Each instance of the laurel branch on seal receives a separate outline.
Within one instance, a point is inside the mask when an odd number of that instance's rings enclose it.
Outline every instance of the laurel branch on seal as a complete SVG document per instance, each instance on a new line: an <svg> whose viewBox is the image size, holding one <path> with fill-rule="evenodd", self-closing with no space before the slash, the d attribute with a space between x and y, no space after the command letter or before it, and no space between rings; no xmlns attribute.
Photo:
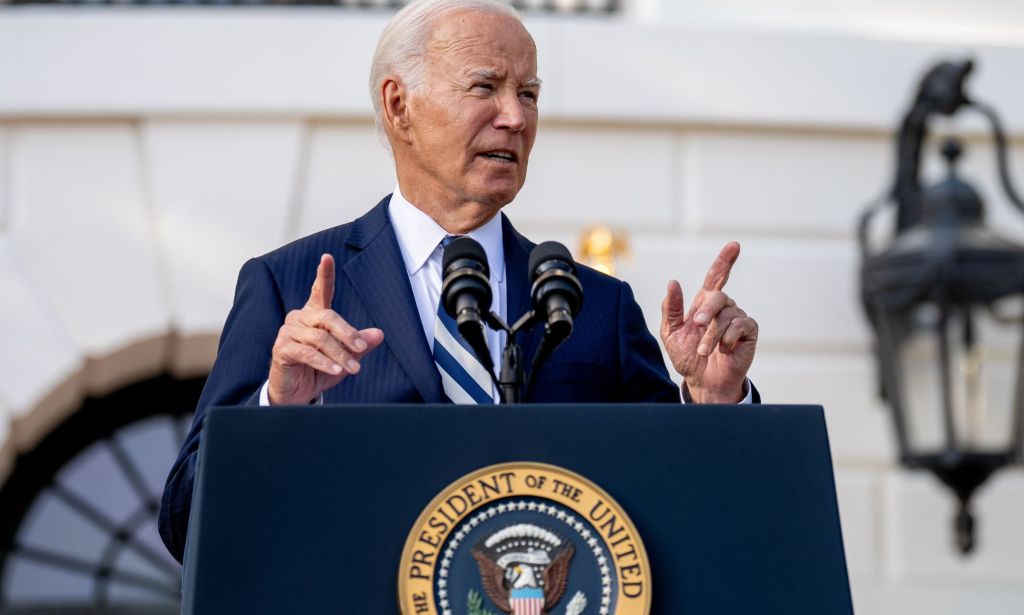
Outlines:
<svg viewBox="0 0 1024 615"><path fill-rule="evenodd" d="M475 590L471 589L468 591L467 604L468 615L495 615L492 611L483 608L483 598L481 594Z"/></svg>

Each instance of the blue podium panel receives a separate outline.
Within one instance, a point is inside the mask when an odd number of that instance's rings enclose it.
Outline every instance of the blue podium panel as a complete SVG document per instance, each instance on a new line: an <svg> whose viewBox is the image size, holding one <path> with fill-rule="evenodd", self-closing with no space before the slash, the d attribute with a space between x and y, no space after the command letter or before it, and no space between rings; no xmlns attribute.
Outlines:
<svg viewBox="0 0 1024 615"><path fill-rule="evenodd" d="M397 581L402 548L423 509L453 481L483 467L508 462L540 462L571 470L603 488L628 513L648 553L652 586L651 613L662 615L768 614L852 614L852 610L826 430L820 406L547 405L529 406L379 406L356 407L218 408L207 413L185 562L184 613L337 613L384 614L397 612Z"/></svg>

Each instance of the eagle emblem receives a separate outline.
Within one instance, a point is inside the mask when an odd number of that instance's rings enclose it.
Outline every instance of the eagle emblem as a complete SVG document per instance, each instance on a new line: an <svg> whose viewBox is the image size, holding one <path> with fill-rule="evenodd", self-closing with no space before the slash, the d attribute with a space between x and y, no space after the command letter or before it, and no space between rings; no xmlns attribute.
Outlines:
<svg viewBox="0 0 1024 615"><path fill-rule="evenodd" d="M651 602L649 562L635 527L622 508L594 483L564 468L533 462L510 462L482 468L470 473L445 488L424 509L405 542L398 581L401 614L405 615L651 615Z"/></svg>
<svg viewBox="0 0 1024 615"><path fill-rule="evenodd" d="M496 607L511 615L540 615L551 612L565 594L569 574L569 565L574 554L574 548L570 542L550 531L533 524L523 523L503 528L484 538L472 548L471 552L477 563L485 592Z"/></svg>

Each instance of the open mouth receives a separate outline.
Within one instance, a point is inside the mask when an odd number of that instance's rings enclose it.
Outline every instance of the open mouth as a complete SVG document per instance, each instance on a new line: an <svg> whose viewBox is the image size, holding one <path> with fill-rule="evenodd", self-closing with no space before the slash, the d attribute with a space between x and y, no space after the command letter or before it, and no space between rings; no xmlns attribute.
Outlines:
<svg viewBox="0 0 1024 615"><path fill-rule="evenodd" d="M486 152L479 155L492 160L509 163L513 163L517 162L517 157L514 152L503 150L495 150L497 151Z"/></svg>

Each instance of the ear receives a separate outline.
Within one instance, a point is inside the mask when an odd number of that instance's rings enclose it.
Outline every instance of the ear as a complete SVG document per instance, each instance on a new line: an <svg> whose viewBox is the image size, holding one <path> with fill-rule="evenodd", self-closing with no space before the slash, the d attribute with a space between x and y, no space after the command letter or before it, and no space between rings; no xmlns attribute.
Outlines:
<svg viewBox="0 0 1024 615"><path fill-rule="evenodd" d="M382 100L383 121L392 137L407 142L410 122L409 113L409 93L406 87L398 78L388 77L382 83L380 93Z"/></svg>

